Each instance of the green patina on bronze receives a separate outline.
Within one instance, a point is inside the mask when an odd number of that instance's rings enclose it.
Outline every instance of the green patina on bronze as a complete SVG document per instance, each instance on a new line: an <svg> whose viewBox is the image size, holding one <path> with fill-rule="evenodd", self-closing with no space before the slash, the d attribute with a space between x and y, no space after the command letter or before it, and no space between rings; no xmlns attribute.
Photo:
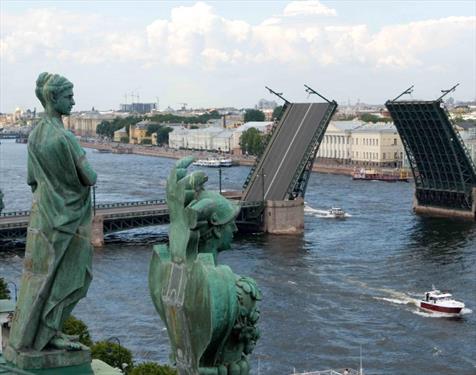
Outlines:
<svg viewBox="0 0 476 375"><path fill-rule="evenodd" d="M36 368L75 365L90 360L89 351L74 339L61 333L63 323L76 305L86 294L92 278L92 248L90 244L92 214L90 188L96 182L96 175L85 158L85 153L72 133L64 129L61 115L69 115L74 104L73 95L73 84L58 74L41 73L36 82L36 94L45 109L45 115L29 136L28 149L28 172L27 183L31 186L33 198L20 291L5 357L9 361L25 368Z"/></svg>
<svg viewBox="0 0 476 375"><path fill-rule="evenodd" d="M233 235L236 230L235 220L240 208L219 194L203 190L208 177L202 172L187 173L187 168L194 159L190 157L179 160L170 173L167 182L167 201L170 214L169 245L155 245L150 267L149 276L149 286L154 304L167 328L172 348L172 359L181 375L247 375L250 371L247 355L251 353L259 336L259 331L256 325L259 317L259 311L255 303L261 299L260 292L252 278L236 276L228 266L216 264L218 252L229 249Z"/></svg>

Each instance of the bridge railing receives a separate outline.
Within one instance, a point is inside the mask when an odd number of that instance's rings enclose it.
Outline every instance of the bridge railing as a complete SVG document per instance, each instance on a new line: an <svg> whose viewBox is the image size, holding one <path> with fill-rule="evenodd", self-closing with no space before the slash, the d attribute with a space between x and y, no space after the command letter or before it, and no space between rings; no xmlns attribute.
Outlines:
<svg viewBox="0 0 476 375"><path fill-rule="evenodd" d="M118 208L119 207L131 207L144 206L155 205L166 204L166 200L164 199L159 199L155 200L137 201L124 202L108 203L104 203L96 204L95 207L97 209Z"/></svg>
<svg viewBox="0 0 476 375"><path fill-rule="evenodd" d="M31 212L32 211L26 210L21 210L17 211L1 212L0 217L14 217L29 216Z"/></svg>
<svg viewBox="0 0 476 375"><path fill-rule="evenodd" d="M134 201L126 202L106 203L96 204L95 207L97 209L104 209L124 207L134 207L145 206L166 204L166 199L158 199L156 200ZM31 210L19 210L15 211L11 211L5 212L0 213L0 217L25 217L31 214Z"/></svg>

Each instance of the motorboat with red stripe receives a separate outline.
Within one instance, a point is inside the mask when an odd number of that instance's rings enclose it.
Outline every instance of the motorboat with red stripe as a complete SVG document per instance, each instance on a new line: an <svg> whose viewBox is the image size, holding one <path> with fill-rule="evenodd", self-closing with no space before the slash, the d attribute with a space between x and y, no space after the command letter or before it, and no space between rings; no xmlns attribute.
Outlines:
<svg viewBox="0 0 476 375"><path fill-rule="evenodd" d="M466 305L462 302L455 300L450 293L444 293L436 289L432 290L427 292L426 291L424 299L420 301L420 306L422 309L448 314L459 314Z"/></svg>

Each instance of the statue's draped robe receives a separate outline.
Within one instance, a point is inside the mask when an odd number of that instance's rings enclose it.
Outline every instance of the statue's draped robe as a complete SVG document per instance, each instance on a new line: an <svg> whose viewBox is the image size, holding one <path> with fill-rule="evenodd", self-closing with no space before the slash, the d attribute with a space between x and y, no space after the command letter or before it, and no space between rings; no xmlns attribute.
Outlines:
<svg viewBox="0 0 476 375"><path fill-rule="evenodd" d="M96 181L96 175L85 158L85 153L72 133L65 130L60 120L53 118L44 118L30 134L28 145L28 182L33 192L33 198L19 299L10 336L10 346L16 349L30 348L41 351L62 328L63 323L79 300L85 296L92 278L92 248L90 243L92 214L90 188Z"/></svg>

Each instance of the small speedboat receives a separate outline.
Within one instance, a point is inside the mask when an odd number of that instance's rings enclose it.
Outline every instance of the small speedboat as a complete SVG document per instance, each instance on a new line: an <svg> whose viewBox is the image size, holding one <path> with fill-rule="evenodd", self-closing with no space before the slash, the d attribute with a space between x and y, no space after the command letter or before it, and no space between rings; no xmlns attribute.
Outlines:
<svg viewBox="0 0 476 375"><path fill-rule="evenodd" d="M465 304L452 298L452 295L449 293L444 293L434 288L433 290L426 292L424 298L420 302L420 308L431 311L436 312L455 315L460 313L465 306Z"/></svg>
<svg viewBox="0 0 476 375"><path fill-rule="evenodd" d="M329 217L338 218L345 218L346 216L346 214L344 210L340 208L336 207L332 207L327 213L328 218Z"/></svg>

